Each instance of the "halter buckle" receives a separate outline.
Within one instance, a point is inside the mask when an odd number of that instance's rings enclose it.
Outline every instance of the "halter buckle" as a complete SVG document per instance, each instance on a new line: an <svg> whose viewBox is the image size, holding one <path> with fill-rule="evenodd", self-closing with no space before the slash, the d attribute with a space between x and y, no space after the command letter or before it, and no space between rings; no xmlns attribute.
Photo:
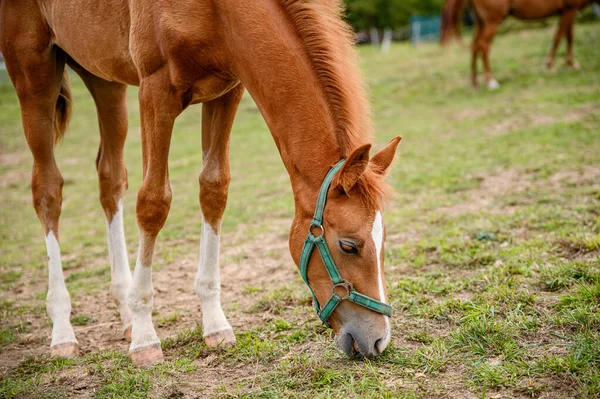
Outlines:
<svg viewBox="0 0 600 399"><path fill-rule="evenodd" d="M343 280L342 282L335 284L333 284L332 289L332 294L336 294L335 291L336 288L341 287L346 291L345 295L341 298L342 300L347 299L350 295L351 292L355 290L352 283L346 280Z"/></svg>

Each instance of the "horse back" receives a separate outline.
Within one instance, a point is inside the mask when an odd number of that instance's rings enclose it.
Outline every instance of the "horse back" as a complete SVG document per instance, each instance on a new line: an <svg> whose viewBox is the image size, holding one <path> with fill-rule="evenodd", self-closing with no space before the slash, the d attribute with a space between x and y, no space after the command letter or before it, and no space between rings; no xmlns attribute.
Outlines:
<svg viewBox="0 0 600 399"><path fill-rule="evenodd" d="M590 2L587 0L513 0L511 3L511 14L517 18L527 20L545 18L553 15L560 14L567 9L580 9Z"/></svg>
<svg viewBox="0 0 600 399"><path fill-rule="evenodd" d="M175 85L192 85L210 71L220 70L220 74L228 76L230 58L222 39L220 20L211 0L181 0L175 3L133 0L3 0L2 5L18 11L4 15L4 20L14 26L25 25L21 19L27 19L27 32L37 32L39 41L47 45L56 45L79 65L91 73L108 81L115 81L131 85L139 85L141 79L163 68L168 68ZM20 51L31 50L31 45L23 45ZM11 36L19 35L18 28Z"/></svg>

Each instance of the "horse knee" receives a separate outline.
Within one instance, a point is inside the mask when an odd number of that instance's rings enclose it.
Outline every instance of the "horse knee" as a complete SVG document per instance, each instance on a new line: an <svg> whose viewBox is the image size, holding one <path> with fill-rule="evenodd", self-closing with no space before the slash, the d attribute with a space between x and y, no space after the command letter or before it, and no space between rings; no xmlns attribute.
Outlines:
<svg viewBox="0 0 600 399"><path fill-rule="evenodd" d="M162 188L150 187L143 185L138 194L136 207L137 219L140 229L146 234L155 237L163 227L169 212L172 197L171 190L167 182Z"/></svg>

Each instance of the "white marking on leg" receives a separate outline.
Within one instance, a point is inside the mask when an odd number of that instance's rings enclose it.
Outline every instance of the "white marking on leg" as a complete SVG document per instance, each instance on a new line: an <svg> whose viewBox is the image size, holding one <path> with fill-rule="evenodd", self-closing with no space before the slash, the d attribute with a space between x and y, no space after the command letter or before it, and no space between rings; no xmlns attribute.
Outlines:
<svg viewBox="0 0 600 399"><path fill-rule="evenodd" d="M487 85L488 89L493 90L495 90L499 88L500 86L498 82L495 78L491 78L493 79L488 80Z"/></svg>
<svg viewBox="0 0 600 399"><path fill-rule="evenodd" d="M225 330L232 329L227 320L221 307L220 296L220 277L219 262L220 240L219 234L214 230L212 226L203 220L201 245L198 272L195 281L194 288L201 301L203 320L203 334L206 336Z"/></svg>
<svg viewBox="0 0 600 399"><path fill-rule="evenodd" d="M384 303L386 303L384 286L383 281L383 274L381 264L383 241L383 223L381 211L377 211L374 220L371 234L376 248L377 257L378 279L379 300ZM391 337L389 320L388 316L383 315L386 328L386 341L383 347L387 346Z"/></svg>
<svg viewBox="0 0 600 399"><path fill-rule="evenodd" d="M107 221L107 234L108 248L111 270L111 293L118 305L121 319L124 330L131 326L132 315L127 303L127 295L131 286L132 279L130 270L123 225L123 201L119 198L117 211L110 222Z"/></svg>
<svg viewBox="0 0 600 399"><path fill-rule="evenodd" d="M130 351L160 343L152 322L153 298L152 271L151 265L143 265L141 253L142 254L149 250L146 242L155 238L146 238L140 232L140 245L138 255L138 259L135 266L131 288L128 295L128 304L132 314L132 338L130 347Z"/></svg>
<svg viewBox="0 0 600 399"><path fill-rule="evenodd" d="M47 248L49 272L49 282L46 300L46 310L53 323L51 347L66 343L77 343L72 326L70 322L71 306L70 296L65 285L61 261L60 247L54 234L51 230L45 238Z"/></svg>

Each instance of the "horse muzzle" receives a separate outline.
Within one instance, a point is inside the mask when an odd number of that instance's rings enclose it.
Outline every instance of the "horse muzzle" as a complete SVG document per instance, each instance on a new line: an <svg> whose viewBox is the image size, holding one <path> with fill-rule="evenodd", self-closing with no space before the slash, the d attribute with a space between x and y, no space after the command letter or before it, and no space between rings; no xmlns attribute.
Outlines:
<svg viewBox="0 0 600 399"><path fill-rule="evenodd" d="M382 331L376 328L372 328L355 324L347 326L343 326L335 337L335 342L340 350L344 352L349 358L354 358L359 355L365 357L375 357L381 354L389 344L391 337L389 325L389 319L386 322L386 328Z"/></svg>

